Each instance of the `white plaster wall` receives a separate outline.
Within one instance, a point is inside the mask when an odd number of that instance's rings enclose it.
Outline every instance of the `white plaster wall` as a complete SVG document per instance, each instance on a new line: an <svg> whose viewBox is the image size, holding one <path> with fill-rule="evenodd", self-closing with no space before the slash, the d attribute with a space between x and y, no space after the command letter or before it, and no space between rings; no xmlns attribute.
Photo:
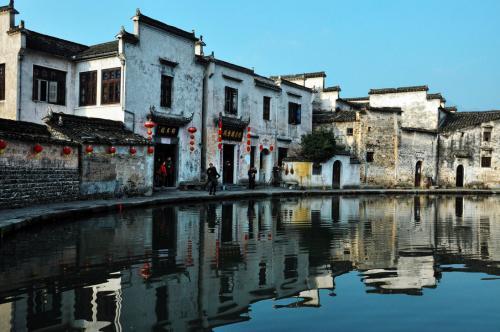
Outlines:
<svg viewBox="0 0 500 332"><path fill-rule="evenodd" d="M437 135L417 132L409 132L402 130L400 144L398 151L397 178L397 185L408 186L414 186L415 180L416 162L422 161L421 185L425 187L427 178L432 178L435 184L436 180L436 173L437 141Z"/></svg>
<svg viewBox="0 0 500 332"><path fill-rule="evenodd" d="M75 84L72 87L72 95L74 99L74 114L81 116L101 118L118 121L124 121L124 113L122 108L123 98L121 98L121 102L117 104L101 104L102 90L102 70L122 67L119 57L115 56L116 57L102 58L79 62L75 64L74 79ZM81 72L87 72L90 71L97 71L97 88L96 105L88 106L79 106L79 77ZM123 71L122 73L122 81L123 79Z"/></svg>
<svg viewBox="0 0 500 332"><path fill-rule="evenodd" d="M5 64L5 86L5 100L0 101L0 117L15 120L17 119L17 99L18 73L18 55L21 48L21 42L22 38L20 33L10 35L6 33L10 28L10 16L8 12L0 12L0 43L1 47L0 56L0 64Z"/></svg>
<svg viewBox="0 0 500 332"><path fill-rule="evenodd" d="M195 62L194 49L194 42L168 33L150 26L136 22L140 40L138 44L125 43L123 47L125 62L125 95L121 97L125 99L124 109L135 114L135 131L142 135L146 135L146 129L144 125L150 106L154 106L158 111L166 114L183 115L187 117L193 114L193 120L184 127L179 128L178 139L178 158L177 165L179 182L200 180L201 138L201 117L204 67ZM161 74L173 75L172 108L160 108L161 82ZM186 129L192 125L199 130L195 133L195 152L189 151L189 134ZM161 57L179 63L174 69L160 64L159 59Z"/></svg>
<svg viewBox="0 0 500 332"><path fill-rule="evenodd" d="M427 100L427 91L418 91L416 92L393 93L379 94L371 94L369 97L370 106L375 107L399 107L403 110L402 117L402 127L412 127L428 129L437 129L438 121L438 108L440 104L440 100Z"/></svg>

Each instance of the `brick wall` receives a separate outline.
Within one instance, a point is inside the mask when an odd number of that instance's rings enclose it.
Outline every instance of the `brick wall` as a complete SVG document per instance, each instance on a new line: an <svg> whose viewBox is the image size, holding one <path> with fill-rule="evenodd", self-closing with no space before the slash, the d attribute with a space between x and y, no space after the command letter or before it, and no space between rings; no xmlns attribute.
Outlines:
<svg viewBox="0 0 500 332"><path fill-rule="evenodd" d="M0 209L26 206L39 203L73 200L79 197L79 179L77 146L71 146L72 153L66 157L62 152L64 143L40 143L44 150L38 154L33 153L35 142L6 139L8 145L0 156Z"/></svg>

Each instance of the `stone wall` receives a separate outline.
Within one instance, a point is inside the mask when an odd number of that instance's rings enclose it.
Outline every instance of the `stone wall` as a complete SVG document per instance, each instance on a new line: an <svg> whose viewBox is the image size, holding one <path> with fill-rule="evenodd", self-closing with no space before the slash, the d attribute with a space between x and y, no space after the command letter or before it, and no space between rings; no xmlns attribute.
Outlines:
<svg viewBox="0 0 500 332"><path fill-rule="evenodd" d="M405 187L411 187L415 186L415 175L417 162L421 162L422 167L420 187L424 187L436 183L436 167L437 145L437 134L414 131L401 130L401 139L399 143L398 154L397 185Z"/></svg>
<svg viewBox="0 0 500 332"><path fill-rule="evenodd" d="M78 151L76 146L71 146L72 152L67 156L62 153L64 143L40 143L43 147L43 151L36 155L33 150L35 142L5 139L8 145L0 156L0 209L25 206L38 203L49 202L67 201L77 199L79 195Z"/></svg>
<svg viewBox="0 0 500 332"><path fill-rule="evenodd" d="M486 187L495 188L500 188L500 155L498 152L500 149L500 121L493 121L488 123L484 123L480 126L465 128L455 132L444 133L440 134L439 148L439 185L445 187L456 187L457 168L460 164L463 168L464 174L464 186L482 188ZM489 142L483 142L482 137L483 131L485 127L491 128L491 138ZM481 156L491 156L491 167L481 167Z"/></svg>
<svg viewBox="0 0 500 332"><path fill-rule="evenodd" d="M136 146L137 151L135 155L131 155L129 151L129 146L116 146L116 153L112 155L108 153L109 146L99 145L93 145L93 153L89 154L83 153L81 159L81 181L80 188L82 196L87 198L100 197L115 197L145 195L151 195L153 186L153 156L147 154L147 146Z"/></svg>

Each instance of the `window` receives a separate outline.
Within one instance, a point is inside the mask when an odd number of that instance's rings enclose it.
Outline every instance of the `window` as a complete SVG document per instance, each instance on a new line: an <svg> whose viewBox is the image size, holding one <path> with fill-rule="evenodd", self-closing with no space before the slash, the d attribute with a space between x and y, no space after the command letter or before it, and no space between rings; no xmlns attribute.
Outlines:
<svg viewBox="0 0 500 332"><path fill-rule="evenodd" d="M120 103L120 96L121 74L121 69L119 68L110 69L102 70L102 81L101 83L102 87L102 91L101 104L111 104Z"/></svg>
<svg viewBox="0 0 500 332"><path fill-rule="evenodd" d="M233 114L237 114L238 102L238 90L230 87L225 86L225 107L224 109L226 113Z"/></svg>
<svg viewBox="0 0 500 332"><path fill-rule="evenodd" d="M160 106L163 107L168 107L170 108L172 104L172 89L173 77L164 75L162 75L161 80L161 95Z"/></svg>
<svg viewBox="0 0 500 332"><path fill-rule="evenodd" d="M483 131L483 142L490 142L491 140L491 128L484 128Z"/></svg>
<svg viewBox="0 0 500 332"><path fill-rule="evenodd" d="M66 83L66 72L38 66L33 66L33 92L32 99L35 101L46 102L61 105L65 105Z"/></svg>
<svg viewBox="0 0 500 332"><path fill-rule="evenodd" d="M289 102L289 104L288 111L289 109L288 123L293 125L297 125L301 123L301 105L297 103Z"/></svg>
<svg viewBox="0 0 500 332"><path fill-rule="evenodd" d="M270 120L270 115L271 101L271 97L264 96L263 99L263 119L266 120Z"/></svg>
<svg viewBox="0 0 500 332"><path fill-rule="evenodd" d="M366 162L373 162L374 160L374 152L370 151L368 152L366 152Z"/></svg>
<svg viewBox="0 0 500 332"><path fill-rule="evenodd" d="M346 130L347 133L347 136L353 136L353 128L347 128L347 132Z"/></svg>
<svg viewBox="0 0 500 332"><path fill-rule="evenodd" d="M0 64L0 100L5 100L5 64Z"/></svg>
<svg viewBox="0 0 500 332"><path fill-rule="evenodd" d="M312 171L312 175L321 175L322 173L322 165L318 163L313 163Z"/></svg>
<svg viewBox="0 0 500 332"><path fill-rule="evenodd" d="M481 156L481 167L484 168L490 168L491 166L491 157L487 157L483 156L482 158Z"/></svg>
<svg viewBox="0 0 500 332"><path fill-rule="evenodd" d="M87 72L81 72L79 78L79 106L83 106L96 105L97 81L97 71L91 71Z"/></svg>

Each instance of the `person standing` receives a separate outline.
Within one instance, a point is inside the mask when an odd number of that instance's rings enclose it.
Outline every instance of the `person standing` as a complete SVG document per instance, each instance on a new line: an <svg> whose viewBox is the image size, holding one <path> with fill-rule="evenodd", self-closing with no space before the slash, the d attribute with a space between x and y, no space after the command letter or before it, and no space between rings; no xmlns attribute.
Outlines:
<svg viewBox="0 0 500 332"><path fill-rule="evenodd" d="M166 163L166 186L169 187L173 187L174 185L174 164L171 157L168 157Z"/></svg>
<svg viewBox="0 0 500 332"><path fill-rule="evenodd" d="M161 165L159 170L160 180L160 186L162 187L166 186L167 173L166 162L164 161Z"/></svg>
<svg viewBox="0 0 500 332"><path fill-rule="evenodd" d="M211 162L208 169L207 170L207 175L209 183L209 195L215 195L218 182L218 178L220 178L220 176L216 169L216 168Z"/></svg>
<svg viewBox="0 0 500 332"><path fill-rule="evenodd" d="M249 189L255 189L255 183L256 175L257 171L255 167L251 167L250 165L248 172Z"/></svg>
<svg viewBox="0 0 500 332"><path fill-rule="evenodd" d="M273 186L277 187L280 185L281 179L281 170L278 164L279 163L276 163L272 170L273 176Z"/></svg>

